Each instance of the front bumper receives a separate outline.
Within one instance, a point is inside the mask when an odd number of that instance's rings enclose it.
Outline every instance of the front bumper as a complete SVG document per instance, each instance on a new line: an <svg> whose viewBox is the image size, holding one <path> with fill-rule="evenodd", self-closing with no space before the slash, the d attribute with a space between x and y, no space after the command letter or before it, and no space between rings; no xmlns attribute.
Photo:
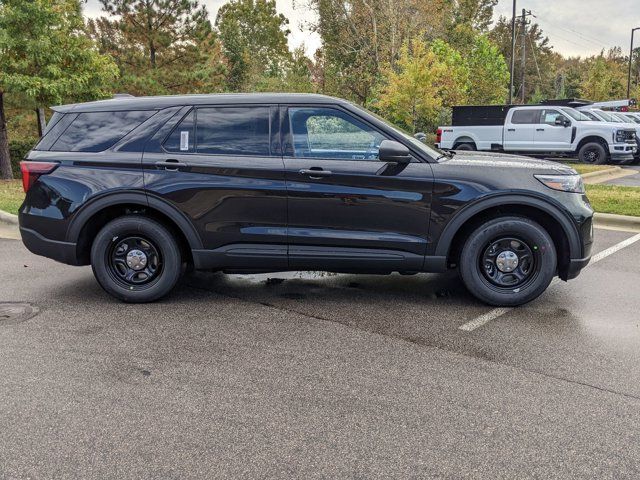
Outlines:
<svg viewBox="0 0 640 480"><path fill-rule="evenodd" d="M57 241L46 238L34 230L22 227L20 227L20 233L24 244L28 250L37 255L44 256L65 264L74 265L79 265L76 253L76 244L74 243Z"/></svg>
<svg viewBox="0 0 640 480"><path fill-rule="evenodd" d="M611 161L616 163L620 163L633 160L635 155L638 151L638 147L636 143L624 142L626 143L618 143L610 144L609 150Z"/></svg>

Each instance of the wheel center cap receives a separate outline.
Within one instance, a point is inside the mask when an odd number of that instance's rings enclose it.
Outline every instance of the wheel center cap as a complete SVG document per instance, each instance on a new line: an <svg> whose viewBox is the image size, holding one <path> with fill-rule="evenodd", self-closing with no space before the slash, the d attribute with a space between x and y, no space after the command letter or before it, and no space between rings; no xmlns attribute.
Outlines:
<svg viewBox="0 0 640 480"><path fill-rule="evenodd" d="M128 252L126 258L127 265L134 270L140 270L144 268L147 264L147 257L145 253L140 250L135 249Z"/></svg>
<svg viewBox="0 0 640 480"><path fill-rule="evenodd" d="M496 263L497 267L500 271L504 273L508 273L513 271L517 268L519 263L517 255L513 251L507 250L502 252L497 256Z"/></svg>

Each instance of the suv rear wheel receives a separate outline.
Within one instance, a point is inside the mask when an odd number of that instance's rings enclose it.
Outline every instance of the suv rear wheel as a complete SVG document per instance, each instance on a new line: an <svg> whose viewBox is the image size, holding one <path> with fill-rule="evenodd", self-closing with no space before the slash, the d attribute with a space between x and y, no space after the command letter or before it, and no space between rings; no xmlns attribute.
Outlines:
<svg viewBox="0 0 640 480"><path fill-rule="evenodd" d="M176 285L181 273L181 258L180 249L175 238L163 225L152 219L137 215L129 215L112 220L100 230L93 243L91 251L91 263L95 277L105 291L113 296L126 302L139 303L155 301L165 295Z"/></svg>
<svg viewBox="0 0 640 480"><path fill-rule="evenodd" d="M538 297L548 286L556 273L557 257L555 246L547 231L534 221L523 217L510 216L496 218L485 223L476 229L469 237L462 250L459 267L462 279L470 292L479 299L489 304L497 306L517 306L528 302Z"/></svg>

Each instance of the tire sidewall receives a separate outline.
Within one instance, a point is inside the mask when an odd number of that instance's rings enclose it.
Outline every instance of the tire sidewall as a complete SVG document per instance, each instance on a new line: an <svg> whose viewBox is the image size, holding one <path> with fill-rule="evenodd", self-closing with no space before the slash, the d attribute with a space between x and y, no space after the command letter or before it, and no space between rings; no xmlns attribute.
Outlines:
<svg viewBox="0 0 640 480"><path fill-rule="evenodd" d="M589 142L581 147L579 154L579 158L582 163L596 165L603 164L607 163L607 152L605 148L600 143L594 142ZM598 160L594 162L590 162L586 160L586 152L592 149L599 149L600 156Z"/></svg>
<svg viewBox="0 0 640 480"><path fill-rule="evenodd" d="M454 150L463 151L475 151L476 149L474 145L474 144L467 142L464 142L457 144L454 149Z"/></svg>
<svg viewBox="0 0 640 480"><path fill-rule="evenodd" d="M102 228L94 240L91 250L91 263L94 274L101 287L109 294L126 302L136 303L149 302L156 300L166 295L176 284L180 276L182 268L180 250L175 238L165 227L155 220L140 216L131 215L113 220ZM161 272L154 284L143 290L132 290L118 283L111 277L106 264L106 252L121 238L128 235L143 236L152 242L160 254L163 263Z"/></svg>
<svg viewBox="0 0 640 480"><path fill-rule="evenodd" d="M548 233L539 224L523 217L504 217L489 221L475 230L464 245L461 256L459 269L464 283L472 294L486 303L497 306L517 306L528 302L536 298L546 290L556 273L557 267L557 255L554 243ZM537 271L534 278L528 283L511 291L496 291L487 284L479 265L479 257L491 241L501 236L515 236L521 239L531 246L537 246L540 253Z"/></svg>

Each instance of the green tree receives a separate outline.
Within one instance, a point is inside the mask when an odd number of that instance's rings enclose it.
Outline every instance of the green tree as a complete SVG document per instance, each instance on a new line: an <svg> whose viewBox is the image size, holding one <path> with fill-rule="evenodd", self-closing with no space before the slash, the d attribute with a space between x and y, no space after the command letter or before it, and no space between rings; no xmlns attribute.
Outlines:
<svg viewBox="0 0 640 480"><path fill-rule="evenodd" d="M461 92L450 89L454 82L450 80L451 52L442 43L430 48L424 40L417 38L410 43L406 42L402 47L394 69L390 65L384 70L381 82L377 90L377 99L374 104L375 108L383 113L388 118L407 130L414 133L421 130L425 130L434 125L441 109L445 103ZM447 100L442 96L450 96Z"/></svg>
<svg viewBox="0 0 640 480"><path fill-rule="evenodd" d="M470 49L462 52L467 66L471 73L469 81L468 100L469 104L497 104L505 102L508 92L509 70L504 57L493 43L484 35L476 35L470 45Z"/></svg>
<svg viewBox="0 0 640 480"><path fill-rule="evenodd" d="M4 110L4 93L22 97L25 103L43 112L42 107L68 100L88 100L106 96L110 93L109 84L117 74L117 69L110 57L99 54L95 46L86 35L79 0L0 0L0 177L11 178L6 121Z"/></svg>
<svg viewBox="0 0 640 480"><path fill-rule="evenodd" d="M411 39L420 35L427 41L443 37L450 22L451 0L310 0L310 6L315 13L316 20L311 23L312 30L318 33L322 40L322 64L323 72L319 75L323 80L321 91L347 97L365 106L373 99L375 86L379 81L383 72L389 65L392 69L401 55L402 46Z"/></svg>
<svg viewBox="0 0 640 480"><path fill-rule="evenodd" d="M135 94L206 93L223 89L226 70L221 48L214 33L205 7L200 5L197 0L100 0L104 11L111 16L89 21L89 28L101 51L110 54L116 59L120 72L120 79L116 85L117 90Z"/></svg>
<svg viewBox="0 0 640 480"><path fill-rule="evenodd" d="M625 63L619 48L617 49L611 49L605 56L604 52L597 56L592 57L586 60L585 68L579 90L582 97L593 101L601 101L619 99L626 97L626 87L627 73Z"/></svg>
<svg viewBox="0 0 640 480"><path fill-rule="evenodd" d="M282 75L291 58L286 39L290 33L288 27L288 20L283 14L277 14L275 0L231 0L219 9L215 23L223 46L223 51L229 63L229 70L227 76L227 88L233 91L250 90L266 79L273 79Z"/></svg>
<svg viewBox="0 0 640 480"><path fill-rule="evenodd" d="M530 101L532 96L537 91L546 98L554 98L556 90L557 62L549 39L542 31L538 24L532 23L525 26L525 103ZM502 55L509 61L511 57L511 20L501 16L489 34L490 40L495 44ZM521 66L523 25L518 21L517 28L516 57L514 79L514 98L521 98L522 93L521 88L522 70Z"/></svg>

